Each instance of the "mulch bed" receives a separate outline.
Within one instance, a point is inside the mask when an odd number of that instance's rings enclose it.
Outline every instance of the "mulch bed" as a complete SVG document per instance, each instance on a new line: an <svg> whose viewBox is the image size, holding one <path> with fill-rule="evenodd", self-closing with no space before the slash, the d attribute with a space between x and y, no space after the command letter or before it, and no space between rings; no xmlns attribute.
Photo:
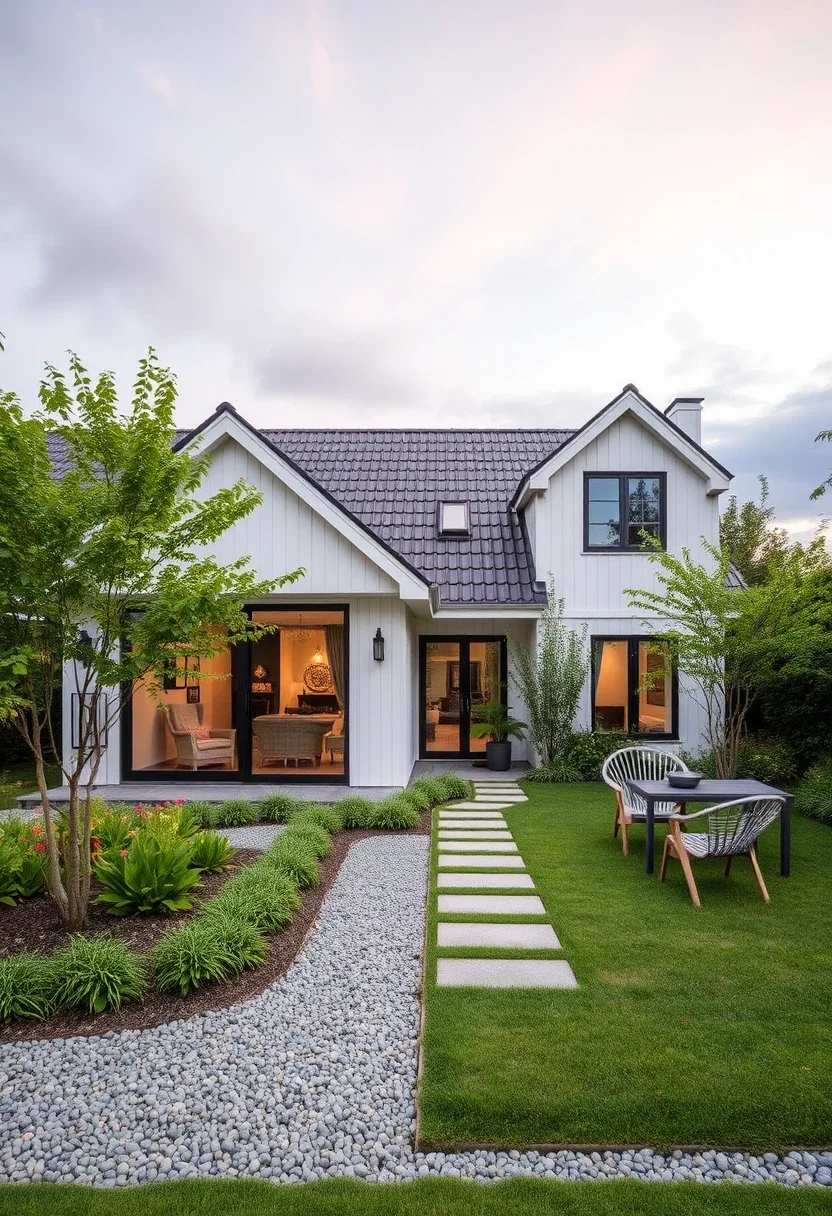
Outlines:
<svg viewBox="0 0 832 1216"><path fill-rule="evenodd" d="M172 1021L193 1018L212 1010L229 1008L259 994L281 977L297 957L349 850L356 841L381 835L409 836L430 834L431 811L422 813L418 827L407 831L345 830L332 837L332 850L320 863L320 883L301 893L301 906L288 928L268 938L269 949L265 963L225 984L207 984L185 998L150 988L144 1001L93 1016L81 1011L62 1010L45 1021L15 1021L0 1028L0 1043L80 1036L85 1037L113 1032L151 1028ZM66 944L67 933L57 920L47 897L22 902L14 908L0 907L0 955L28 950L51 953ZM133 949L145 951L174 924L188 919L193 913L164 916L117 918L92 909L86 934L109 932L127 942ZM200 898L211 898L233 872L207 877L199 893ZM236 850L234 864L248 864L261 854L257 850Z"/></svg>

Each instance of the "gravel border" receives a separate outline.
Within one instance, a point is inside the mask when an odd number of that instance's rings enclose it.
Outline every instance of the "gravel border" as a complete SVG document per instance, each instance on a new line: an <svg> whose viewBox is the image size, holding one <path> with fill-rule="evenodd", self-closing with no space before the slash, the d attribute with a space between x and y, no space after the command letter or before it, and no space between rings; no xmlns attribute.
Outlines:
<svg viewBox="0 0 832 1216"><path fill-rule="evenodd" d="M258 1177L286 1183L328 1176L354 1176L376 1181L406 1180L429 1174L485 1180L514 1175L579 1179L630 1176L653 1180L774 1181L787 1185L832 1184L832 1154L793 1152L784 1157L715 1152L656 1154L650 1150L595 1153L486 1152L414 1153L411 1146L414 1127L421 954L427 892L428 838L377 836L353 844L303 951L282 980L244 1004L145 1030L8 1045L0 1057L0 1181L74 1181L108 1187L186 1176Z"/></svg>

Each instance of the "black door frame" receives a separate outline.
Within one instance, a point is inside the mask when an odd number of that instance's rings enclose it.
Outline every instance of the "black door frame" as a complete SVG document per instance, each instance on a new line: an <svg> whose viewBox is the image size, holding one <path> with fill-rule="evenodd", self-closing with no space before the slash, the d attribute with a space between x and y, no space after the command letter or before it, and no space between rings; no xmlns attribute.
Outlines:
<svg viewBox="0 0 832 1216"><path fill-rule="evenodd" d="M245 604L244 609L250 619L254 611L283 611L300 612L329 611L342 613L345 632L345 681L347 693L344 720L344 774L328 775L322 768L297 770L286 767L267 774L251 773L252 742L250 692L251 642L242 643L231 647L231 669L232 727L237 730L237 769L133 769L132 764L133 755L132 702L129 686L122 688L121 694L124 702L120 721L121 739L121 783L141 784L167 782L232 782L250 784L349 784L349 741L351 692L350 669L350 621L348 603L290 604L261 603Z"/></svg>
<svg viewBox="0 0 832 1216"><path fill-rule="evenodd" d="M507 635L448 634L444 635L419 635L418 711L419 715L419 759L474 759L483 757L485 753L472 751L470 745L471 705L470 694L470 644L499 642L500 646L501 700L507 705ZM455 643L459 645L460 689L460 749L455 751L427 750L425 711L427 682L427 645L436 643Z"/></svg>

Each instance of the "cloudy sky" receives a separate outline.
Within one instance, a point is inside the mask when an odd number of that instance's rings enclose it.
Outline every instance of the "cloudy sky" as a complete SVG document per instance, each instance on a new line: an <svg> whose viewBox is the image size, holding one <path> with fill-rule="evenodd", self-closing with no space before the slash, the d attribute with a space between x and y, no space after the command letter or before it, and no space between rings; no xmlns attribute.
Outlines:
<svg viewBox="0 0 832 1216"><path fill-rule="evenodd" d="M801 532L819 516L807 493L832 464L832 447L811 442L832 420L832 9L830 0L247 0L0 0L0 269L0 327L7 335L0 384L32 402L42 364L72 346L92 368L111 367L128 382L138 356L150 342L180 375L180 422L195 423L226 398L258 425L578 425L630 381L662 408L676 395L705 395L706 442L737 474L740 494L752 493L756 472L768 473L778 514Z"/></svg>

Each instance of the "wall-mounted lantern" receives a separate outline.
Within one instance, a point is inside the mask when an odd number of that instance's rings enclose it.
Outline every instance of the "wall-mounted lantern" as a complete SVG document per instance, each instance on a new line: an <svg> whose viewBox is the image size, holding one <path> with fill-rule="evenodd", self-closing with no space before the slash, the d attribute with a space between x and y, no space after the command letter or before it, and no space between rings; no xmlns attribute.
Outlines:
<svg viewBox="0 0 832 1216"><path fill-rule="evenodd" d="M385 657L385 641L379 626L373 639L373 659L378 662L383 662Z"/></svg>

